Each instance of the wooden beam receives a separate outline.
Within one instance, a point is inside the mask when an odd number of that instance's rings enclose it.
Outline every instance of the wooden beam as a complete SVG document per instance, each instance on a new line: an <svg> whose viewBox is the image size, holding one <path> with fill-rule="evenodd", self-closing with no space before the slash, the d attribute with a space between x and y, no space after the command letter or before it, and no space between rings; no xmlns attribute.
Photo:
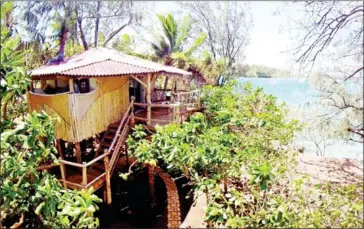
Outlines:
<svg viewBox="0 0 364 229"><path fill-rule="evenodd" d="M34 81L32 80L30 85L31 89L30 87L32 93L33 91L34 93L34 83L33 85Z"/></svg>
<svg viewBox="0 0 364 229"><path fill-rule="evenodd" d="M73 93L74 91L74 83L73 79L69 79L69 91Z"/></svg>
<svg viewBox="0 0 364 229"><path fill-rule="evenodd" d="M131 106L130 117L131 115L129 126L133 127L135 126L134 111L134 104L135 98L133 95L131 98Z"/></svg>
<svg viewBox="0 0 364 229"><path fill-rule="evenodd" d="M169 76L166 75L165 77L164 90L166 90L168 85Z"/></svg>
<svg viewBox="0 0 364 229"><path fill-rule="evenodd" d="M154 170L154 166L148 165L148 180L149 188L151 196L151 207L154 208L156 204L155 187Z"/></svg>
<svg viewBox="0 0 364 229"><path fill-rule="evenodd" d="M151 74L148 74L147 83L147 105L148 103L147 110L147 116L148 122L147 120L147 125L150 125L151 123Z"/></svg>
<svg viewBox="0 0 364 229"><path fill-rule="evenodd" d="M77 163L81 163L82 159L80 144L80 142L76 142L78 143L75 143L75 150L77 161Z"/></svg>
<svg viewBox="0 0 364 229"><path fill-rule="evenodd" d="M81 184L85 186L87 185L87 167L86 166L82 168L82 183ZM83 162L83 165L87 164L85 163L87 162Z"/></svg>
<svg viewBox="0 0 364 229"><path fill-rule="evenodd" d="M45 88L46 84L46 80L44 79L42 79L41 82L41 89L43 90Z"/></svg>
<svg viewBox="0 0 364 229"><path fill-rule="evenodd" d="M176 80L173 76L172 81L171 96L171 102L174 103L175 101L175 91L176 93L175 88Z"/></svg>
<svg viewBox="0 0 364 229"><path fill-rule="evenodd" d="M61 139L57 139L57 148L60 155L60 158L63 159L64 159L63 150L62 144L62 140Z"/></svg>
<svg viewBox="0 0 364 229"><path fill-rule="evenodd" d="M138 78L136 76L130 75L130 76L138 82L145 88L146 88L149 86L146 84Z"/></svg>
<svg viewBox="0 0 364 229"><path fill-rule="evenodd" d="M172 115L172 120L167 119L163 120L165 119L150 119L151 122L168 122L166 123L173 121L173 117ZM148 121L148 119L140 117L135 117L136 120L147 121Z"/></svg>
<svg viewBox="0 0 364 229"><path fill-rule="evenodd" d="M65 182L66 180L66 171L65 166L61 161L60 165L61 175L63 181L63 185L66 190L67 188L67 183Z"/></svg>
<svg viewBox="0 0 364 229"><path fill-rule="evenodd" d="M107 203L109 206L112 202L111 187L110 175L109 158L107 155L106 157L104 157L105 174L105 187Z"/></svg>

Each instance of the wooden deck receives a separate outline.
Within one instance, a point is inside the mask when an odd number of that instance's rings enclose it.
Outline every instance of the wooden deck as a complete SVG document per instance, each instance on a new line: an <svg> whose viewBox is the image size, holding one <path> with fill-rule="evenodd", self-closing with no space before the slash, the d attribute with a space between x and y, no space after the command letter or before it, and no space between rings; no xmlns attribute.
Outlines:
<svg viewBox="0 0 364 229"><path fill-rule="evenodd" d="M180 122L184 121L191 115L195 112L200 111L201 111L201 108L195 107L181 107L179 111L179 114L177 114L178 118L176 120L175 114L173 110L173 108L165 107L152 107L151 110L151 122L148 126L153 128L157 125L163 126L173 122ZM135 121L135 123L142 123L146 124L147 118L147 110L145 109L142 109L135 111L134 115Z"/></svg>

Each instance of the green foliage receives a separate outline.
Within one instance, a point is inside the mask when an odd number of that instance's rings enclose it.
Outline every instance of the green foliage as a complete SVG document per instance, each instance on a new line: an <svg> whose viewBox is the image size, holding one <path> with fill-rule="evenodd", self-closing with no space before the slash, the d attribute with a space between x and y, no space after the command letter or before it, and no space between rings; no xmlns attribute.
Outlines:
<svg viewBox="0 0 364 229"><path fill-rule="evenodd" d="M6 113L8 104L13 103L17 100L22 98L27 88L30 84L30 80L24 69L24 56L27 53L21 50L17 50L20 44L20 40L19 36L13 37L10 32L6 26L1 26L1 41L0 70L0 75L1 79L0 86L1 108L2 112L2 118L3 120L7 118ZM8 14L12 9L12 2L7 2L2 5L2 16ZM5 18L1 18L2 23L4 19Z"/></svg>
<svg viewBox="0 0 364 229"><path fill-rule="evenodd" d="M79 44L78 44L74 41L71 40L67 42L65 48L65 56L69 57L83 52L84 51L84 47Z"/></svg>
<svg viewBox="0 0 364 229"><path fill-rule="evenodd" d="M180 22L177 22L171 14L167 14L166 16L157 14L159 20L162 27L163 31L162 33L158 35L156 41L151 43L152 48L154 56L168 65L173 65L177 66L181 68L185 68L188 60L195 51L203 44L206 39L206 34L202 33L193 41L191 46L186 48L187 42L189 38L192 26L192 21L189 16L185 16Z"/></svg>
<svg viewBox="0 0 364 229"><path fill-rule="evenodd" d="M10 226L20 218L25 218L22 226L29 227L67 228L71 227L84 228L89 227L93 228L98 226L98 219L95 219L93 215L98 207L93 203L101 201L98 197L92 194L93 190L71 191L64 189L56 178L48 173L36 169L40 166L52 163L57 163L56 154L57 152L53 144L54 140L54 119L49 116L45 113L39 113L33 112L25 117L24 121L16 121L16 128L11 128L4 131L1 135L1 163L0 174L3 179L0 191L1 198L0 201L2 221L2 225Z"/></svg>
<svg viewBox="0 0 364 229"><path fill-rule="evenodd" d="M362 226L363 202L359 194L361 186L343 187L320 186L314 187L306 180L294 173L296 166L295 153L289 149L289 145L296 131L301 129L301 124L294 120L286 120L287 109L284 104L278 104L276 98L270 95L264 94L261 88L253 89L251 84L238 85L236 81L231 81L222 87L210 86L203 87L202 101L206 109L203 113L195 113L188 122L161 127L157 127L157 133L152 136L150 140L145 139L146 135L139 125L128 141L129 152L141 162L152 163L156 162L174 174L180 173L189 178L194 185L196 191L204 191L208 201L206 220L211 222L218 227L334 227L355 227ZM296 180L290 178L294 175Z"/></svg>
<svg viewBox="0 0 364 229"><path fill-rule="evenodd" d="M120 51L124 53L133 55L134 54L135 46L135 41L133 36L127 34L123 34L120 38L114 39L116 40L112 43L112 47L115 49Z"/></svg>

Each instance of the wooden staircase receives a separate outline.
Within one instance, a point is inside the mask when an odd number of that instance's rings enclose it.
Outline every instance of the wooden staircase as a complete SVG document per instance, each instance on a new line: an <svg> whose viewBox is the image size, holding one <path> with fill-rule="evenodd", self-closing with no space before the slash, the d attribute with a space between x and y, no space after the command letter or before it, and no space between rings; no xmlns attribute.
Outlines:
<svg viewBox="0 0 364 229"><path fill-rule="evenodd" d="M62 179L60 179L65 188L74 189L90 188L92 186L96 190L104 186L105 186L106 195L106 199L109 204L111 203L111 191L110 178L116 167L120 156L128 153L127 152L125 143L134 120L133 109L133 105L134 99L132 99L127 110L120 121L109 125L101 141L98 149L96 152L95 158L89 162L84 162L81 164L59 159ZM82 174L78 173L68 176L66 173L66 165L69 166L76 167L82 170Z"/></svg>
<svg viewBox="0 0 364 229"><path fill-rule="evenodd" d="M130 126L129 124L130 120L127 120L126 125L122 129L119 135L117 135L119 124L120 126L121 121L116 122L109 125L102 139L96 152L95 158L99 156L100 153L106 153L110 152L109 156L110 158L109 166L110 168L110 174L112 175L114 170L117 166L117 162L120 156L127 154L126 147L125 143L130 130ZM92 173L97 174L101 171L105 171L105 167L103 161L99 161L89 167L88 173ZM113 147L111 147L114 140L121 143L120 147L117 144Z"/></svg>

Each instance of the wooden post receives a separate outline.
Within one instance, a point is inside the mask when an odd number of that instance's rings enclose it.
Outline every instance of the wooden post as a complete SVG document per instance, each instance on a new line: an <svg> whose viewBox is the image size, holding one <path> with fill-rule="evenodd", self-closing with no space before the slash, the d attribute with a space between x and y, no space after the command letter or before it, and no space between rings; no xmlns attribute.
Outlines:
<svg viewBox="0 0 364 229"><path fill-rule="evenodd" d="M30 85L31 89L31 92L34 92L34 83L33 85L34 81L32 80Z"/></svg>
<svg viewBox="0 0 364 229"><path fill-rule="evenodd" d="M67 188L67 183L65 182L66 180L66 174L65 165L62 163L60 163L61 176L63 181L63 185L66 190Z"/></svg>
<svg viewBox="0 0 364 229"><path fill-rule="evenodd" d="M81 163L82 159L80 144L80 142L76 142L78 143L75 143L75 149L76 153L77 163Z"/></svg>
<svg viewBox="0 0 364 229"><path fill-rule="evenodd" d="M175 91L176 93L175 89L176 79L174 78L172 78L172 82L171 95L171 103L177 102L174 100L176 100L175 95Z"/></svg>
<svg viewBox="0 0 364 229"><path fill-rule="evenodd" d="M128 151L126 143L125 144L125 149L126 161L126 165L128 169L129 167L129 158Z"/></svg>
<svg viewBox="0 0 364 229"><path fill-rule="evenodd" d="M174 112L173 116L174 115L173 121L175 122L179 122L180 111L180 107L178 104L175 108Z"/></svg>
<svg viewBox="0 0 364 229"><path fill-rule="evenodd" d="M164 90L166 90L167 89L169 77L167 76L165 76Z"/></svg>
<svg viewBox="0 0 364 229"><path fill-rule="evenodd" d="M107 194L106 185L104 186L103 195L103 199L106 204L107 202Z"/></svg>
<svg viewBox="0 0 364 229"><path fill-rule="evenodd" d="M41 80L41 89L43 90L45 88L46 84L46 80Z"/></svg>
<svg viewBox="0 0 364 229"><path fill-rule="evenodd" d="M73 79L69 79L69 91L73 93L74 91L74 83Z"/></svg>
<svg viewBox="0 0 364 229"><path fill-rule="evenodd" d="M151 197L151 205L152 209L154 207L156 203L155 190L154 171L154 166L148 165L148 180L149 186Z"/></svg>
<svg viewBox="0 0 364 229"><path fill-rule="evenodd" d="M57 148L60 155L60 158L63 159L64 159L63 151L62 140L60 139L58 139L56 140L57 144Z"/></svg>
<svg viewBox="0 0 364 229"><path fill-rule="evenodd" d="M128 124L132 127L136 126L135 125L134 112L134 106L135 105L131 104L131 109L130 114L131 118L130 119L130 124ZM133 104L135 100L135 97L133 96L131 98Z"/></svg>
<svg viewBox="0 0 364 229"><path fill-rule="evenodd" d="M147 83L147 102L148 106L147 107L147 125L150 126L151 124L151 74L148 74Z"/></svg>
<svg viewBox="0 0 364 229"><path fill-rule="evenodd" d="M109 157L107 156L104 157L105 174L105 185L106 195L107 203L110 205L112 201L111 190L110 173L109 161Z"/></svg>
<svg viewBox="0 0 364 229"><path fill-rule="evenodd" d="M82 167L82 185L85 185L86 187L87 183L87 167L85 166L86 167ZM83 165L86 165L86 162L83 162Z"/></svg>

